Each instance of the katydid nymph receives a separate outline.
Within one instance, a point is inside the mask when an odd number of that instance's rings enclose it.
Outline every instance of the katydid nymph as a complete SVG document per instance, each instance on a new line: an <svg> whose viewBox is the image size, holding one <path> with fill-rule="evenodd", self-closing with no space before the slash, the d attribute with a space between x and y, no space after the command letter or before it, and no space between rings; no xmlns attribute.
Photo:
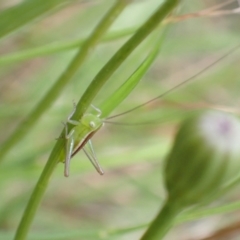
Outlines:
<svg viewBox="0 0 240 240"><path fill-rule="evenodd" d="M69 115L67 119L67 123L64 123L65 127L65 165L64 174L67 178L69 175L69 168L71 159L76 153L82 149L99 174L103 175L103 171L100 166L95 155L91 141L92 136L103 126L103 122L100 118L101 113L100 110L92 106L97 112L97 115L91 114L86 114L79 120L81 121L71 120L76 108L75 103L73 112ZM68 123L74 126L69 133L68 131Z"/></svg>
<svg viewBox="0 0 240 240"><path fill-rule="evenodd" d="M101 117L101 111L97 108L92 105L90 106L95 110L96 114L90 113L85 113L79 121L71 119L75 111L76 107L74 104L74 109L72 113L68 116L66 124L64 122L65 130L65 137L64 135L65 143L65 152L64 157L65 161L64 174L67 178L69 176L69 172L70 160L76 153L82 149L94 167L100 175L103 175L104 173L100 165L94 152L92 144L91 139L96 132L106 123L117 123L108 120L131 112L158 99L159 99L176 90L180 87L187 83L191 81L203 73L234 52L240 47L240 45L238 45L216 60L211 64L199 71L198 73L174 86L174 87L150 100L122 113L103 119ZM73 128L68 132L68 124L73 125Z"/></svg>

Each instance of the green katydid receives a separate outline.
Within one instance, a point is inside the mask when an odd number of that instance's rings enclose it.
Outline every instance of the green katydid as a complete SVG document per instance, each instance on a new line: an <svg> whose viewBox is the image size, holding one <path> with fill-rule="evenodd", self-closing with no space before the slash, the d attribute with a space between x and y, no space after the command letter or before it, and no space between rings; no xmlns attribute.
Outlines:
<svg viewBox="0 0 240 240"><path fill-rule="evenodd" d="M64 174L67 178L69 175L69 168L71 159L78 151L82 149L97 171L102 175L104 173L99 164L95 155L91 141L92 136L103 126L103 122L100 117L101 111L93 106L92 107L97 111L97 115L91 114L89 113L84 115L80 120L81 121L71 120L71 118L74 114L76 107L74 103L74 109L72 113L68 116L67 121L64 125L65 125L65 165ZM74 125L70 132L68 132L67 122Z"/></svg>
<svg viewBox="0 0 240 240"><path fill-rule="evenodd" d="M172 88L150 100L122 113L106 118L106 120L101 118L101 111L97 108L91 105L95 110L97 114L87 113L83 115L79 121L75 120L71 120L76 108L75 104L74 109L72 113L68 116L66 124L64 122L65 130L65 137L64 135L65 143L65 161L64 174L67 178L69 176L69 172L70 160L76 153L82 149L88 158L99 174L103 175L104 173L100 165L94 152L92 144L91 139L96 132L106 123L116 123L108 120L131 112L158 99L159 99L168 94L174 91L183 85L189 82L197 77L204 72L212 67L232 53L240 47L240 44L232 49L224 55L216 60L211 64L204 68L194 75L186 80L176 85ZM68 124L72 124L74 126L69 133L68 131Z"/></svg>

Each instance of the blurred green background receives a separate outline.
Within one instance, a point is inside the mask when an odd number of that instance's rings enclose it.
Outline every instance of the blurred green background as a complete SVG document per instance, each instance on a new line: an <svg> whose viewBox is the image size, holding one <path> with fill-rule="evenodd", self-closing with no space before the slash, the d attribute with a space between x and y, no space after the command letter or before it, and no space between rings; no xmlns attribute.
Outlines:
<svg viewBox="0 0 240 240"><path fill-rule="evenodd" d="M177 124L186 114L200 108L225 108L237 114L240 101L239 61L240 51L235 52L189 84L185 85L161 99L113 121L128 123L156 122L147 124L127 126L106 124L93 138L94 147L99 160L106 173L103 177L96 173L82 152L76 155L71 164L70 178L63 178L63 163L58 165L43 201L32 226L29 239L112 239L116 240L139 239L145 227L141 225L149 222L157 212L164 198L164 189L162 181L163 160L170 147ZM24 26L0 39L0 141L3 142L17 129L18 125L36 105L60 75L76 52L76 48L54 50L56 46L85 38L91 31L114 2L113 0L92 0L86 1L74 0L59 6L38 17ZM31 192L41 172L62 128L62 123L73 109L72 102L79 99L94 76L116 51L135 31L159 5L160 0L135 0L128 6L109 30L114 39L100 42L92 51L87 60L54 104L41 118L35 126L9 153L1 164L0 169L0 240L12 238ZM239 14L220 15L213 17L190 18L172 23L163 45L161 53L151 68L134 91L116 110L116 114L136 106L162 93L195 74L239 43ZM240 221L239 211L226 215L217 215L189 223L182 224L169 233L166 240L176 239L185 240L203 239L220 228ZM102 90L93 103L96 107L128 77L148 54L156 40L156 34L152 34L133 53L116 72L109 83ZM220 0L196 1L184 0L175 13L180 16L215 6L226 1ZM41 50L36 56L20 60L15 57L7 57L11 54L28 51L32 53L35 48L49 46L50 51L43 55ZM239 200L238 189L216 203L219 205ZM24 1L0 0L1 12ZM232 1L224 10L239 8L238 1ZM11 17L5 24L11 25ZM16 20L21 16L10 16ZM121 38L117 33L124 33ZM135 226L136 230L128 229Z"/></svg>

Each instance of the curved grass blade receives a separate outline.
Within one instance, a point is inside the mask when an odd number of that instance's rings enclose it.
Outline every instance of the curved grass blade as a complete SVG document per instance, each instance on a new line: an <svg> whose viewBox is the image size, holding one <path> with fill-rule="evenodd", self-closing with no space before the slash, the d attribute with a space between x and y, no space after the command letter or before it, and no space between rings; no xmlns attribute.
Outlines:
<svg viewBox="0 0 240 240"><path fill-rule="evenodd" d="M34 58L48 55L61 52L72 50L81 47L87 39L88 38L83 38L85 39L80 39L71 41L67 41L56 43L52 43L47 45L21 51L7 54L0 56L0 65L7 64L30 59ZM136 28L128 28L130 29L121 30L112 32L107 34L102 38L101 42L107 42L119 39L130 35L136 31Z"/></svg>
<svg viewBox="0 0 240 240"><path fill-rule="evenodd" d="M101 108L102 113L101 117L104 118L110 114L134 89L148 70L158 55L161 49L165 35L165 32L160 34L162 35L158 39L157 37L156 43L154 47L151 52L135 71L115 92L100 105L100 110Z"/></svg>
<svg viewBox="0 0 240 240"><path fill-rule="evenodd" d="M201 210L187 211L188 212L181 214L179 217L178 216L174 222L174 225L178 225L183 223L192 221L197 220L203 218L210 217L214 215L224 214L229 213L236 211L240 209L240 201L236 201L236 202L217 207L210 208ZM139 224L134 226L123 228L116 229L106 230L106 235L109 236L116 236L133 232L148 227L150 223L142 223L144 224Z"/></svg>

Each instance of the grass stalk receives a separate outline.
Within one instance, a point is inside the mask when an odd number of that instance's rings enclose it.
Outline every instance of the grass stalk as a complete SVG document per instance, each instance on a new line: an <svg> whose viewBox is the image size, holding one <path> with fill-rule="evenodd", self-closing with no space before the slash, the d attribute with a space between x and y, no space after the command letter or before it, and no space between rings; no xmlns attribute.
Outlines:
<svg viewBox="0 0 240 240"><path fill-rule="evenodd" d="M174 223L174 221L180 211L180 208L174 204L168 201L167 200L165 204L162 208L147 230L142 237L141 240L159 240L163 239L163 238Z"/></svg>

